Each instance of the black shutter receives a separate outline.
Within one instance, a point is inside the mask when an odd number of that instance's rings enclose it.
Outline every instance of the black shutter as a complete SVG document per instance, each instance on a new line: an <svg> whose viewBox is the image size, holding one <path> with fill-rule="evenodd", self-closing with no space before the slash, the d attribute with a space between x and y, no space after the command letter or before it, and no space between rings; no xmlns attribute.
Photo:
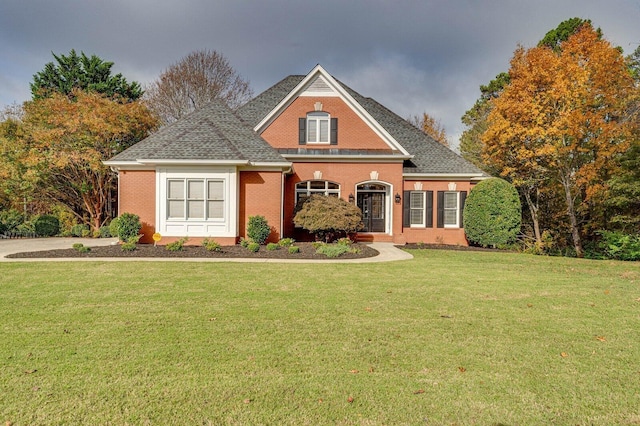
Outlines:
<svg viewBox="0 0 640 426"><path fill-rule="evenodd" d="M403 227L410 227L410 191L404 191L403 194Z"/></svg>
<svg viewBox="0 0 640 426"><path fill-rule="evenodd" d="M463 228L463 212L465 204L467 193L467 191L461 191L460 194L460 199L459 220L459 224L460 228Z"/></svg>
<svg viewBox="0 0 640 426"><path fill-rule="evenodd" d="M426 220L425 225L428 229L433 227L433 191L426 191Z"/></svg>
<svg viewBox="0 0 640 426"><path fill-rule="evenodd" d="M305 145L306 143L306 118L299 118L299 144L301 145Z"/></svg>
<svg viewBox="0 0 640 426"><path fill-rule="evenodd" d="M437 194L437 227L440 228L444 228L444 195L445 191L438 191Z"/></svg>
<svg viewBox="0 0 640 426"><path fill-rule="evenodd" d="M337 145L337 143L338 119L336 118L331 118L330 123L330 145Z"/></svg>

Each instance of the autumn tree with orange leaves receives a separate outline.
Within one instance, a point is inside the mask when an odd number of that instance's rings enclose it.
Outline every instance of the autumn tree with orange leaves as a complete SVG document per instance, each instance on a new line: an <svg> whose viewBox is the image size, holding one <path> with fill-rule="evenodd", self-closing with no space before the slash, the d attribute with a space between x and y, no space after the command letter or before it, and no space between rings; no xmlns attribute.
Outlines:
<svg viewBox="0 0 640 426"><path fill-rule="evenodd" d="M26 102L21 123L21 138L16 143L21 147L20 156L13 159L13 167L21 167L29 172L35 188L51 202L62 204L75 214L80 223L86 223L96 230L108 220L106 213L110 196L116 185L116 174L107 167L102 162L147 136L149 131L156 126L156 120L142 103L109 98L101 94L75 89L72 97L59 93L54 93L49 97Z"/></svg>
<svg viewBox="0 0 640 426"><path fill-rule="evenodd" d="M566 206L566 216L576 256L583 257L582 236L586 220L595 220L587 214L601 203L607 192L606 180L616 171L618 157L628 149L634 130L635 123L628 119L627 109L636 89L621 52L600 36L587 22L554 51L546 45L529 49L518 48L511 62L510 81L500 96L493 100L493 108L489 116L489 126L483 136L483 159L522 190L533 191L555 186L561 189Z"/></svg>

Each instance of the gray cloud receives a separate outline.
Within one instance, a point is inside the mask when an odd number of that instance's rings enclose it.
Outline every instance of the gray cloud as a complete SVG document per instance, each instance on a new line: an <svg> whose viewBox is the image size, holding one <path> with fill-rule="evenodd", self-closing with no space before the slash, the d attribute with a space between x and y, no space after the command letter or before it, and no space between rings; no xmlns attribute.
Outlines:
<svg viewBox="0 0 640 426"><path fill-rule="evenodd" d="M477 1L471 0L429 1L407 0L328 0L321 2L288 0L258 1L218 0L119 0L108 2L97 0L4 0L0 6L0 106L28 100L31 76L53 59L50 52L67 54L71 48L115 62L114 70L144 84L156 78L163 69L193 50L208 49L223 53L258 93L290 74L304 74L319 62L336 77L362 94L376 99L403 117L427 112L442 121L455 144L462 129L460 118L479 95L478 87L508 68L508 62L517 45L531 46L562 21L575 16L591 19L612 43L630 53L640 42L640 4L631 0L540 0L533 2L499 0Z"/></svg>

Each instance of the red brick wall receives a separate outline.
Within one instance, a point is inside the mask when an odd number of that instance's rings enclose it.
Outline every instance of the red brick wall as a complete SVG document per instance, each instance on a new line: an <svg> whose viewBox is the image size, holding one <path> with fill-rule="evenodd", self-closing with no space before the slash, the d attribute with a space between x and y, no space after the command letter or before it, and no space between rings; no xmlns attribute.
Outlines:
<svg viewBox="0 0 640 426"><path fill-rule="evenodd" d="M309 144L302 147L317 149L339 148L344 149L389 149L389 147L367 124L363 122L341 98L335 97L299 97L260 135L276 148L299 148L298 118L305 118L307 113L314 111L314 102L321 102L323 106L323 112L329 113L332 118L338 118L338 145L318 144Z"/></svg>
<svg viewBox="0 0 640 426"><path fill-rule="evenodd" d="M281 222L282 178L282 172L268 172L240 171L239 213L239 235L247 239L246 228L250 216L260 215L265 217L272 230L267 242L276 242L282 237Z"/></svg>
<svg viewBox="0 0 640 426"><path fill-rule="evenodd" d="M314 179L314 171L322 172L322 180L332 181L340 184L341 198L348 202L349 194L356 195L356 188L357 184L371 180L370 174L373 170L378 172L378 180L393 185L393 197L397 191L402 195L402 163L393 164L385 163L294 163L294 174L286 177L284 210L285 214L284 227L285 236L292 236L295 232L293 222L293 212L295 205L295 185L300 182ZM398 234L402 232L402 205L393 203L393 234Z"/></svg>
<svg viewBox="0 0 640 426"><path fill-rule="evenodd" d="M449 181L420 181L423 185L422 190L427 191L434 191L433 206L433 228L404 228L403 231L405 242L410 243L425 242L423 243L437 244L460 245L467 246L468 242L462 228L437 228L437 191L448 191L448 187ZM455 181L456 185L456 191L467 191L467 196L473 185L467 181ZM404 191L410 191L415 190L414 184L418 181L404 181Z"/></svg>
<svg viewBox="0 0 640 426"><path fill-rule="evenodd" d="M140 218L142 225L141 233L144 235L139 242L146 243L153 243L152 235L155 233L156 180L155 171L119 171L119 215L126 212L137 214Z"/></svg>

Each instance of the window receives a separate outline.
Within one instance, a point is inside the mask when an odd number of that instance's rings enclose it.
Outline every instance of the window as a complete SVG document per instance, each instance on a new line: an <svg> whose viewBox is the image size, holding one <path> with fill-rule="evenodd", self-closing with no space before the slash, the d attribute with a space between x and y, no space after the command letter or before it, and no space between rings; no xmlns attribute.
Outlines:
<svg viewBox="0 0 640 426"><path fill-rule="evenodd" d="M329 143L329 125L330 121L329 114L320 112L316 112L307 114L307 143Z"/></svg>
<svg viewBox="0 0 640 426"><path fill-rule="evenodd" d="M299 145L312 144L326 144L337 145L337 118L331 118L329 114L325 112L309 112L305 118L299 118Z"/></svg>
<svg viewBox="0 0 640 426"><path fill-rule="evenodd" d="M459 198L458 196L459 192L444 192L444 225L446 227L459 227L458 220L459 215L458 212L458 202Z"/></svg>
<svg viewBox="0 0 640 426"><path fill-rule="evenodd" d="M328 181L318 180L313 180L311 181L307 181L296 184L296 206L297 206L313 194L319 194L327 196L332 196L339 197L340 192L340 188L339 184Z"/></svg>
<svg viewBox="0 0 640 426"><path fill-rule="evenodd" d="M410 226L415 227L425 227L425 195L426 195L424 191L411 191L410 194Z"/></svg>
<svg viewBox="0 0 640 426"><path fill-rule="evenodd" d="M167 182L167 218L177 220L192 219L196 220L213 219L224 219L224 180L202 179L169 179Z"/></svg>

